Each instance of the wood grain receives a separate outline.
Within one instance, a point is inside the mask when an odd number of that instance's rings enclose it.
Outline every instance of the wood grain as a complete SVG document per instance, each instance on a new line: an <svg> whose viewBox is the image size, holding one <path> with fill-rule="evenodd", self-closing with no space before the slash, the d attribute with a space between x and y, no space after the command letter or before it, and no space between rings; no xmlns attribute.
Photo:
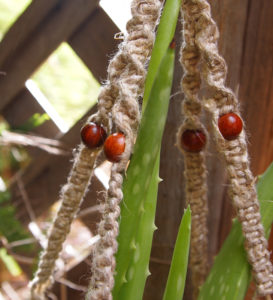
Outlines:
<svg viewBox="0 0 273 300"><path fill-rule="evenodd" d="M22 43L15 52L13 56L6 60L0 67L1 71L6 72L6 76L0 76L0 86L1 96L0 109L3 109L22 88L25 82L43 61L58 47L60 43L68 39L81 24L94 10L98 4L97 0L92 1L84 0L80 0L76 1L72 0L66 0L61 2L57 9L48 16L44 21L40 23L37 29L34 33L30 33L26 43Z"/></svg>
<svg viewBox="0 0 273 300"><path fill-rule="evenodd" d="M40 0L34 0L26 9L21 16L20 15L16 21L8 31L5 35L3 39L0 44L0 66L4 65L4 62L14 55L15 51L17 51L36 30L39 25L52 11L60 2L60 0L52 0L48 1Z"/></svg>
<svg viewBox="0 0 273 300"><path fill-rule="evenodd" d="M107 69L109 60L116 50L118 45L120 41L114 39L114 34L120 31L117 27L109 17L103 10L102 8L97 8L92 14L78 29L68 41L68 42L74 50L84 62L98 80L102 81L107 79Z"/></svg>
<svg viewBox="0 0 273 300"><path fill-rule="evenodd" d="M38 113L43 114L44 110L37 101L28 90L24 87L17 95L4 109L2 112L3 117L4 117L11 127L16 127L21 125L27 121L33 114ZM52 120L48 120L42 125L34 129L32 132L45 137L52 138L56 137L60 132L57 126Z"/></svg>
<svg viewBox="0 0 273 300"><path fill-rule="evenodd" d="M241 85L240 90L240 98L242 101L242 110L244 114L249 138L250 153L254 174L257 175L265 171L265 170L272 161L273 157L273 64L273 37L271 31L273 24L272 12L273 10L273 1L255 1L251 0L249 9L248 23L245 39L245 44L242 63L242 70L240 78Z"/></svg>

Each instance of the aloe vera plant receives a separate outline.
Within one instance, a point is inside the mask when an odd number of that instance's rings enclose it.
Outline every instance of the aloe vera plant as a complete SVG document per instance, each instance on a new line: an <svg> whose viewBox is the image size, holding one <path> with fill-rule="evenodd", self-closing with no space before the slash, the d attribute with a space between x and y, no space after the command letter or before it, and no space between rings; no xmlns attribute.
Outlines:
<svg viewBox="0 0 273 300"><path fill-rule="evenodd" d="M151 58L146 79L145 86L143 101L143 108L145 108L149 98L152 87L162 59L166 52L172 39L173 39L176 27L177 21L182 0L167 0L164 6L164 8L160 19L160 23L158 29L155 43L153 49Z"/></svg>
<svg viewBox="0 0 273 300"><path fill-rule="evenodd" d="M173 37L179 11L181 0L168 0L165 5L158 30L157 37L153 51L148 73L146 80L143 104L143 115L132 159L129 166L123 188L124 194L124 198L121 209L120 233L118 238L119 246L116 257L117 263L115 281L115 286L113 292L114 299L141 299L144 289L146 279L149 273L148 266L151 248L153 233L156 228L154 224L158 184L160 180L158 175L159 171L160 150L161 140L167 115L173 75L174 59L174 50L168 47Z"/></svg>
<svg viewBox="0 0 273 300"><path fill-rule="evenodd" d="M184 290L187 271L189 251L190 242L191 226L191 212L189 206L185 211L180 225L176 241L172 260L169 274L164 294L163 300L181 300L183 297Z"/></svg>
<svg viewBox="0 0 273 300"><path fill-rule="evenodd" d="M199 295L198 300L204 300L208 299L212 300L216 299L227 300L243 300L245 296L247 289L251 279L251 270L247 260L246 254L243 245L244 240L242 235L241 226L236 219L233 224L232 229L224 244L216 258L214 264L206 281L202 287ZM273 177L273 164L271 164L267 171L261 176L257 185L258 197L261 207L262 222L264 226L267 238L268 238L273 220L273 191L272 187Z"/></svg>
<svg viewBox="0 0 273 300"><path fill-rule="evenodd" d="M152 238L152 234L149 234L149 239L143 238L146 231L153 232L155 228L153 221L155 213L156 201L157 185L159 181L158 175L158 168L154 166L157 160L159 164L159 154L162 136L167 114L172 81L174 58L174 50L169 48L161 63L156 80L152 89L150 98L143 115L132 159L127 172L127 180L125 180L123 189L124 197L122 208L120 226L120 232L118 240L119 244L117 255L117 274L115 280L114 299L135 299L135 292L141 293L139 288L140 284L144 289L145 278L148 274L148 264ZM152 204L148 199L149 195L153 200ZM141 276L134 276L137 272ZM155 167L157 174L153 173ZM148 246L140 248L140 245ZM152 206L148 210L148 205ZM144 262L141 265L140 261ZM134 289L129 287L134 286ZM127 295L131 295L131 298Z"/></svg>

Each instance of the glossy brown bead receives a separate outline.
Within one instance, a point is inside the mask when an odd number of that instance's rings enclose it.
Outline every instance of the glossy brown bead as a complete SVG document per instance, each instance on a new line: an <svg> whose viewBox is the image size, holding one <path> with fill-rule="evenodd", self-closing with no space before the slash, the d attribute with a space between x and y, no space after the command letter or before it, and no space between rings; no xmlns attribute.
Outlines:
<svg viewBox="0 0 273 300"><path fill-rule="evenodd" d="M226 140L231 140L236 139L241 132L243 127L243 123L242 120L237 114L233 113L229 113L222 115L218 120L218 126L221 133Z"/></svg>
<svg viewBox="0 0 273 300"><path fill-rule="evenodd" d="M206 135L200 130L187 130L183 132L181 136L181 146L185 151L192 152L200 152L204 147L206 143Z"/></svg>
<svg viewBox="0 0 273 300"><path fill-rule="evenodd" d="M104 129L100 126L95 123L91 122L90 122L84 126L81 130L81 137L83 142L87 147L92 149L101 146L104 142L107 136L107 135Z"/></svg>
<svg viewBox="0 0 273 300"><path fill-rule="evenodd" d="M120 133L115 133L109 136L106 140L104 144L104 152L107 159L112 162L116 162L120 161L121 156L125 149L125 138L124 134L119 132Z"/></svg>

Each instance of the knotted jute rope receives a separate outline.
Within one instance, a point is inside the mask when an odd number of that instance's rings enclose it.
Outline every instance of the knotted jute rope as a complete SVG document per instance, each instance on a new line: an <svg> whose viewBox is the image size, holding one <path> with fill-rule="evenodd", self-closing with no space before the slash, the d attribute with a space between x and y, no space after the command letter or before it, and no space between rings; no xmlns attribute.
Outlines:
<svg viewBox="0 0 273 300"><path fill-rule="evenodd" d="M181 50L181 63L184 70L184 75L182 81L182 87L185 97L183 104L183 113L185 117L184 121L177 134L177 144L184 155L186 195L186 202L189 203L192 211L192 228L191 235L190 264L194 299L196 299L198 294L199 288L204 282L207 272L208 263L207 254L208 245L207 232L208 234L207 223L208 206L207 203L207 187L206 176L207 172L205 164L205 150L194 153L183 150L180 146L180 140L183 133L187 130L200 130L206 135L205 127L200 123L200 115L202 111L202 107L198 95L201 83L199 67L200 54L198 49L195 44L195 25L193 21L190 17L190 7L188 1L183 1L182 5L183 35L183 44Z"/></svg>
<svg viewBox="0 0 273 300"><path fill-rule="evenodd" d="M90 117L88 121L93 121L104 126L110 132L113 128L124 133L126 137L126 150L119 164L113 164L109 190L103 214L103 219L99 226L99 233L101 237L96 253L97 257L94 261L94 268L92 280L96 285L90 284L89 299L110 299L111 295L106 298L100 297L100 291L97 287L100 281L99 272L105 273L106 267L100 265L103 260L110 258L112 267L106 272L110 279L104 282L103 295L107 289L110 293L113 283L113 276L114 260L113 255L116 251L117 219L119 215L119 203L122 198L121 188L123 180L123 174L130 156L139 121L140 111L137 100L142 94L146 71L145 65L150 55L154 40L154 33L161 7L161 1L132 1L132 18L127 25L128 35L121 45L119 51L110 62L108 69L108 80L101 90L98 103L98 113ZM47 247L41 256L38 269L32 282L31 293L32 299L45 299L45 292L53 282L52 274L63 243L70 229L72 221L76 214L90 181L96 158L101 149L91 150L81 144L75 156L73 166L66 185L62 188L61 197L62 203L50 231Z"/></svg>
<svg viewBox="0 0 273 300"><path fill-rule="evenodd" d="M120 214L120 209L119 204L123 197L122 189L123 177L128 162L130 157L137 132L140 116L140 108L137 100L139 96L142 96L146 72L145 65L150 54L153 46L155 35L155 29L160 12L161 6L161 1L151 0L141 1L133 0L131 8L132 14L132 18L127 24L128 37L125 40L116 56L117 60L109 65L109 73L113 67L115 72L122 71L119 75L119 79L117 83L117 99L113 107L111 114L112 114L113 130L121 132L125 135L126 148L119 163L113 165L111 171L111 175L107 197L102 200L104 209L98 231L101 237L95 247L91 271L92 273L89 288L86 297L87 300L108 300L112 299L111 291L114 285L115 254L117 250L117 243L116 239L119 229L118 218Z"/></svg>
<svg viewBox="0 0 273 300"><path fill-rule="evenodd" d="M226 63L223 58L219 55L217 43L219 35L217 27L211 16L210 7L206 0L187 0L192 21L195 22L196 33L196 37L195 41L202 57L201 76L208 86L210 95L204 99L206 109L210 112L211 116L213 130L218 150L225 159L229 182L230 182L230 194L240 222L241 222L243 234L245 238L245 247L249 261L252 267L252 271L259 295L268 295L273 293L273 286L272 265L270 261L270 254L267 248L267 240L265 239L263 227L261 223L261 219L253 175L250 170L245 133L243 130L236 140L225 140L221 134L218 127L218 118L222 115L231 112L239 114L238 101L233 92L225 86L225 82L227 71Z"/></svg>
<svg viewBox="0 0 273 300"><path fill-rule="evenodd" d="M47 246L40 259L38 269L31 284L31 299L35 300L42 299L46 299L45 294L46 290L52 285L53 281L52 275L56 261L62 248L63 243L68 233L69 233L71 224L79 208L81 202L85 194L91 178L96 158L99 150L91 150L80 144L78 153L75 156L73 165L66 184L63 187L60 194L61 204L53 223L49 236Z"/></svg>

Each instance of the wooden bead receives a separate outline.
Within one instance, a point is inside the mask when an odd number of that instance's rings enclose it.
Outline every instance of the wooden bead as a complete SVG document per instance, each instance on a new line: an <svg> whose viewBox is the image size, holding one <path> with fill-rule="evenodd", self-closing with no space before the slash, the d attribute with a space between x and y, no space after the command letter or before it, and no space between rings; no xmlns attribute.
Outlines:
<svg viewBox="0 0 273 300"><path fill-rule="evenodd" d="M115 133L109 136L106 140L104 144L104 152L107 159L112 162L119 162L120 160L120 158L125 149L125 138L124 134L119 132L120 133Z"/></svg>
<svg viewBox="0 0 273 300"><path fill-rule="evenodd" d="M181 136L181 146L185 151L192 152L199 152L202 150L206 143L206 135L200 130L187 130L183 132Z"/></svg>
<svg viewBox="0 0 273 300"><path fill-rule="evenodd" d="M87 147L92 149L101 146L104 142L107 136L107 135L104 129L100 126L95 123L91 122L90 122L84 126L81 130L81 137L83 142Z"/></svg>
<svg viewBox="0 0 273 300"><path fill-rule="evenodd" d="M221 133L226 140L231 140L236 139L241 132L243 127L243 123L242 120L237 114L233 113L228 113L219 117L218 122L218 126Z"/></svg>

